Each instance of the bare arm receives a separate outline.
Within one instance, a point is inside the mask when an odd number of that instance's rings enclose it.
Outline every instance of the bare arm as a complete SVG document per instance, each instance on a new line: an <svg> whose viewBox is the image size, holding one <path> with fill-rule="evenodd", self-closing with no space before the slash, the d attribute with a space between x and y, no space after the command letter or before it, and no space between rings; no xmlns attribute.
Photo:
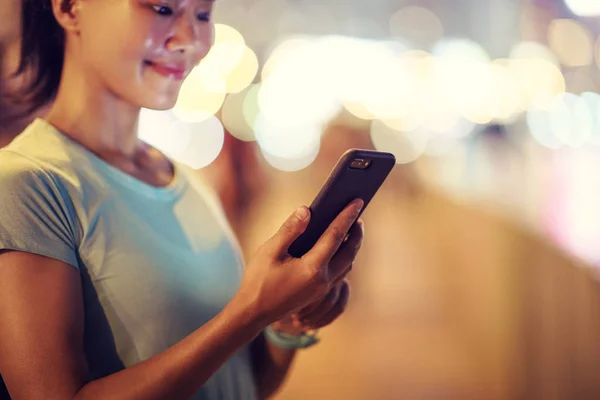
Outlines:
<svg viewBox="0 0 600 400"><path fill-rule="evenodd" d="M282 349L272 344L261 334L252 343L252 352L256 383L258 390L258 399L264 400L272 397L280 389L288 375L297 351L292 349Z"/></svg>
<svg viewBox="0 0 600 400"><path fill-rule="evenodd" d="M312 250L301 259L294 259L286 253L289 246L306 228L309 219L307 210L290 216L276 235L263 245L248 265L238 293L219 315L170 348L145 361L101 379L89 382L83 346L84 311L79 274L76 269L62 262L25 252L0 252L0 370L13 400L114 400L173 400L189 398L215 373L217 369L239 349L251 341L269 324L323 297L348 270L346 263L330 262L356 219L363 202L353 202L336 219Z"/></svg>
<svg viewBox="0 0 600 400"><path fill-rule="evenodd" d="M177 344L163 352L141 363L99 380L87 382L87 371L83 348L83 306L79 273L75 268L58 261L30 254L17 252L0 253L0 313L4 322L0 325L0 369L13 400L58 399L115 399L132 400L185 399L193 395L232 354L255 337L260 330L260 325L245 316L244 310L232 304L214 319Z"/></svg>

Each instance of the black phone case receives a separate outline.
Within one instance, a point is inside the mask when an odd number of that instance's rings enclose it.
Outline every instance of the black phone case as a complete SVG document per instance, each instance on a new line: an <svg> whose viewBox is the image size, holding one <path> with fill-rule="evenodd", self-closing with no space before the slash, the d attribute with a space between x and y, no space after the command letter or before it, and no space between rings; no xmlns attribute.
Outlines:
<svg viewBox="0 0 600 400"><path fill-rule="evenodd" d="M312 203L310 207L311 217L309 224L305 232L295 240L288 250L289 254L295 257L300 257L307 253L316 243L321 236L343 209L356 198L361 198L364 202L361 214L366 208L395 165L396 161L394 155L390 153L369 150L351 149L343 154ZM350 169L350 163L356 159L366 159L371 160L371 164L365 169Z"/></svg>

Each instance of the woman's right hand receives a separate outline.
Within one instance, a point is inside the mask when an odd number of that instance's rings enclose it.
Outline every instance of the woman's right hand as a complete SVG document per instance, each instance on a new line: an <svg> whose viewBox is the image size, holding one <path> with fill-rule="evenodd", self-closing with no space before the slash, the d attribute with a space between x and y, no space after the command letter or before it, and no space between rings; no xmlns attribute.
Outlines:
<svg viewBox="0 0 600 400"><path fill-rule="evenodd" d="M234 299L245 308L251 310L256 321L265 326L282 318L320 299L328 293L332 286L348 273L362 241L362 229L354 229L350 236L359 235L346 243L353 243L337 252L356 221L364 202L358 198L340 213L312 249L301 258L294 258L288 254L288 248L305 230L310 219L310 211L303 206L290 216L275 235L263 244L247 265L240 288Z"/></svg>

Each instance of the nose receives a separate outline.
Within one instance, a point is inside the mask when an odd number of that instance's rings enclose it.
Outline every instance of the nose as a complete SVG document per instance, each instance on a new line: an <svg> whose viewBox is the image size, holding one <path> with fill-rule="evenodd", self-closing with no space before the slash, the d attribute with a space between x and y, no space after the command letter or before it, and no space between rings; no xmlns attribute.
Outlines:
<svg viewBox="0 0 600 400"><path fill-rule="evenodd" d="M196 20L195 16L191 16L186 13L178 16L174 24L170 35L167 40L166 47L168 51L186 54L189 56L202 58L209 52L212 41L212 24L201 23Z"/></svg>

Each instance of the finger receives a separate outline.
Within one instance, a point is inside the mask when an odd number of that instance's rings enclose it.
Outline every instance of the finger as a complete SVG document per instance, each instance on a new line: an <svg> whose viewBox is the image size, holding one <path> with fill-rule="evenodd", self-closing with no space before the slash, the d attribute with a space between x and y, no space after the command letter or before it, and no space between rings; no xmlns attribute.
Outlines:
<svg viewBox="0 0 600 400"><path fill-rule="evenodd" d="M318 329L329 325L337 319L346 310L349 303L350 295L350 286L347 281L344 281L344 285L342 285L338 299L337 303L335 304L327 314L318 320L313 324L307 325L312 329Z"/></svg>
<svg viewBox="0 0 600 400"><path fill-rule="evenodd" d="M364 203L361 199L356 199L340 213L323 234L310 252L306 253L305 258L309 258L311 263L318 265L323 265L329 262L340 246L346 237L348 232L356 220L359 215Z"/></svg>
<svg viewBox="0 0 600 400"><path fill-rule="evenodd" d="M363 238L363 229L362 222L358 221L350 230L348 240L342 244L337 252L329 263L328 272L329 276L333 281L338 282L342 280L350 271L355 258L362 244Z"/></svg>
<svg viewBox="0 0 600 400"><path fill-rule="evenodd" d="M269 248L268 250L275 256L280 257L287 255L288 249L295 240L305 231L310 219L310 211L307 207L302 206L293 213L283 224L275 235L268 240L266 244Z"/></svg>
<svg viewBox="0 0 600 400"><path fill-rule="evenodd" d="M347 278L349 274L352 270L354 266L354 263L351 263L347 268L340 276L335 279L333 285L338 285Z"/></svg>
<svg viewBox="0 0 600 400"><path fill-rule="evenodd" d="M311 322L309 321L315 322L321 318L328 313L331 308L336 304L339 296L342 284L332 287L327 294L322 300L311 305L302 310L298 314L298 319L305 325Z"/></svg>

